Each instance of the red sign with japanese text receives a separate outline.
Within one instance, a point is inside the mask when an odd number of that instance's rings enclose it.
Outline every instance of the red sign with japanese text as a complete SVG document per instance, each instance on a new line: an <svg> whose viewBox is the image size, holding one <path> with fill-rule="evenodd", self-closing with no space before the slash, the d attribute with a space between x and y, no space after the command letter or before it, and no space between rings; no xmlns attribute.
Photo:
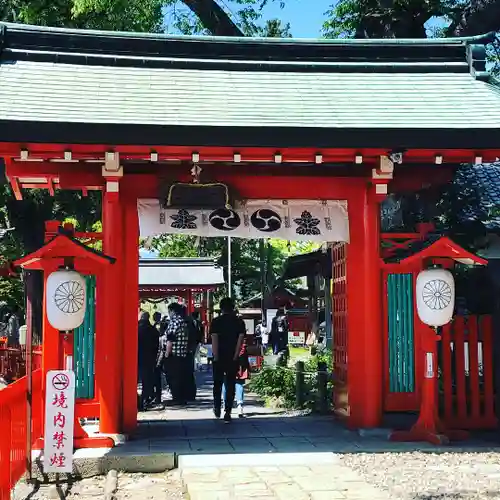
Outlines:
<svg viewBox="0 0 500 500"><path fill-rule="evenodd" d="M46 386L45 415L44 454L44 461L43 468L45 473L72 473L73 449L74 417L75 409L75 376L73 370L54 370L47 373Z"/></svg>

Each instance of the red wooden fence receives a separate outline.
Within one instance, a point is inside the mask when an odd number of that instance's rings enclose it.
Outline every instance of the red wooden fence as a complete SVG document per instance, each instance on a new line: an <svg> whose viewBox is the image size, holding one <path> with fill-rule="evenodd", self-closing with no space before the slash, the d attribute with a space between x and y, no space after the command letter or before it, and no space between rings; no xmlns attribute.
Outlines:
<svg viewBox="0 0 500 500"><path fill-rule="evenodd" d="M348 411L348 349L347 300L347 249L348 245L344 243L337 243L332 247L333 253L333 293L332 297L333 303L333 365L335 380L334 404L336 411L341 414L346 414Z"/></svg>
<svg viewBox="0 0 500 500"><path fill-rule="evenodd" d="M496 428L497 420L494 409L494 401L495 397L493 379L493 347L492 320L491 316L456 316L452 322L443 328L439 357L440 379L440 412L443 420L450 429L483 429Z"/></svg>
<svg viewBox="0 0 500 500"><path fill-rule="evenodd" d="M27 378L23 377L0 391L0 448L0 500L10 500L11 489L27 470L27 450L26 443L27 425L31 425L33 442L41 436L42 422L42 370L36 370L33 374L32 396L33 408L32 421L27 423Z"/></svg>
<svg viewBox="0 0 500 500"><path fill-rule="evenodd" d="M5 377L8 382L16 380L26 375L26 350L24 347L16 348L0 346L0 375ZM33 346L33 352L32 363L33 371L41 368L42 358L41 346Z"/></svg>

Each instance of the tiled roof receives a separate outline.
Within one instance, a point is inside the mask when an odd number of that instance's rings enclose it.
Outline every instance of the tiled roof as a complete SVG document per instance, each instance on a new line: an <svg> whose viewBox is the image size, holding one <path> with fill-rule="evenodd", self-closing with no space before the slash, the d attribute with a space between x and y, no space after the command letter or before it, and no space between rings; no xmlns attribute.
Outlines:
<svg viewBox="0 0 500 500"><path fill-rule="evenodd" d="M141 259L139 263L139 286L178 286L182 285L191 286L205 286L220 285L224 284L223 270L215 265L213 259L193 258L168 258L164 259Z"/></svg>
<svg viewBox="0 0 500 500"><path fill-rule="evenodd" d="M473 165L463 171L468 183L472 186L476 188L477 195L480 205L480 209L489 216L484 224L491 229L500 229L500 163ZM474 212L472 207L470 213L465 215L470 219L474 219L479 215Z"/></svg>
<svg viewBox="0 0 500 500"><path fill-rule="evenodd" d="M444 72L431 74L325 73L211 71L195 69L171 69L85 66L20 60L15 64L0 64L0 119L18 120L57 121L92 123L134 123L188 126L192 125L351 128L398 128L410 125L414 128L500 128L500 90L485 82L476 80L468 73L452 74Z"/></svg>
<svg viewBox="0 0 500 500"><path fill-rule="evenodd" d="M0 136L10 137L9 122L32 122L77 124L166 126L173 127L242 127L323 130L383 130L412 129L418 135L420 130L500 130L500 89L490 83L485 68L484 40L472 39L355 41L235 39L197 38L61 30L0 24Z"/></svg>

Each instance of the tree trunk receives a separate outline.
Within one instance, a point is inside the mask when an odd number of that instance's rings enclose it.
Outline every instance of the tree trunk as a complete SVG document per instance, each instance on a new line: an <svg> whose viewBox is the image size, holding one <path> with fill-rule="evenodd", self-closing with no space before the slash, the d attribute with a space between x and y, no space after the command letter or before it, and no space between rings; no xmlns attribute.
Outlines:
<svg viewBox="0 0 500 500"><path fill-rule="evenodd" d="M197 15L204 27L214 36L245 36L242 32L215 0L182 0L185 5L190 8L193 13Z"/></svg>

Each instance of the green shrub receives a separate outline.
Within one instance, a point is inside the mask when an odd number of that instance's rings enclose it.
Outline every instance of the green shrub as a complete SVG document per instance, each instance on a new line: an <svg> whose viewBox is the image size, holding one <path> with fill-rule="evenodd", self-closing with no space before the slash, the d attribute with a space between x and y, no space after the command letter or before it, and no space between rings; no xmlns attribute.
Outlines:
<svg viewBox="0 0 500 500"><path fill-rule="evenodd" d="M278 366L274 367L264 365L263 369L252 377L249 384L249 389L253 392L264 398L267 405L276 406L290 409L296 407L296 376L294 366L290 366L286 368ZM305 363L304 399L304 408L314 410L317 404L318 390L318 379L317 375L318 365L321 362L325 362L329 371L332 369L332 351L323 351L308 359ZM333 401L333 384L330 378L327 385L328 405L331 408Z"/></svg>
<svg viewBox="0 0 500 500"><path fill-rule="evenodd" d="M249 384L249 389L265 399L266 404L281 406L285 408L293 408L295 404L295 375L293 371L284 367L277 366L273 367L264 365L261 371L252 377Z"/></svg>

